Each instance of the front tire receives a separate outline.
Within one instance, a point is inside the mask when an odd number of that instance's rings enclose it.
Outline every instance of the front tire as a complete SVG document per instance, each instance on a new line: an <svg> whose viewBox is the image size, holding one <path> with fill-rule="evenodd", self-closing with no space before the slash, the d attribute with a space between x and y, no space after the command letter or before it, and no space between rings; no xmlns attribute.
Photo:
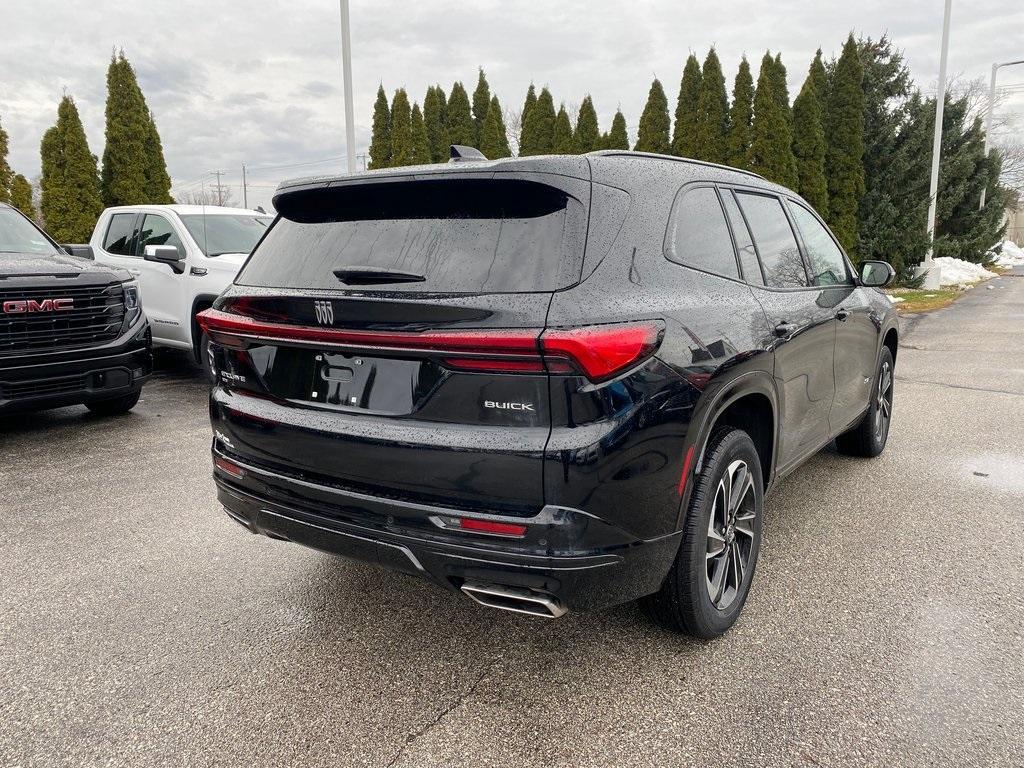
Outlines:
<svg viewBox="0 0 1024 768"><path fill-rule="evenodd" d="M837 448L842 454L870 458L880 455L886 446L892 415L894 387L894 363L892 354L888 347L883 346L875 378L872 383L870 406L861 421L854 427L836 439Z"/></svg>
<svg viewBox="0 0 1024 768"><path fill-rule="evenodd" d="M86 407L94 413L104 416L111 416L123 414L129 412L137 403L140 398L141 391L137 391L126 395L110 399L86 403Z"/></svg>
<svg viewBox="0 0 1024 768"><path fill-rule="evenodd" d="M681 545L675 561L660 590L644 600L644 607L656 622L671 630L706 639L720 636L735 623L748 595L761 544L763 507L763 485L760 458L748 433L729 427L718 427L709 439L702 470L697 478L685 519Z"/></svg>

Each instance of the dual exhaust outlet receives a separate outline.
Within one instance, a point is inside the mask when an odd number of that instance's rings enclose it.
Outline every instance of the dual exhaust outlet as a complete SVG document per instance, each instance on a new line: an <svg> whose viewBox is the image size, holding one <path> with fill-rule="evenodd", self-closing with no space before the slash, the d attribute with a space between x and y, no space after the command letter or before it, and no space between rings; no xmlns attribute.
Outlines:
<svg viewBox="0 0 1024 768"><path fill-rule="evenodd" d="M555 597L523 588L467 581L461 585L461 590L477 603L486 607L544 618L558 618L568 611Z"/></svg>

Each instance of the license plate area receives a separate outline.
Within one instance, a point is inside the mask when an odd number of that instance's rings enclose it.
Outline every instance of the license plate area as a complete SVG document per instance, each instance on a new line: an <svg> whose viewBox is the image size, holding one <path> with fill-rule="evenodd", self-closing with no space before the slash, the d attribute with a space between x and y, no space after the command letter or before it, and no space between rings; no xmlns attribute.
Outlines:
<svg viewBox="0 0 1024 768"><path fill-rule="evenodd" d="M313 358L312 375L307 396L310 401L329 406L393 414L409 413L414 409L418 386L422 375L423 361L385 358L335 352L317 352Z"/></svg>

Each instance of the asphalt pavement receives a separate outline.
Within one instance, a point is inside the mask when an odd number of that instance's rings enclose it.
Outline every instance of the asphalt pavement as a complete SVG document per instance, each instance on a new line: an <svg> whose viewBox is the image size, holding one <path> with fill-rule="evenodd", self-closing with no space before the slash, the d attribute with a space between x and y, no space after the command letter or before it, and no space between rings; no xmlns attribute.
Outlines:
<svg viewBox="0 0 1024 768"><path fill-rule="evenodd" d="M186 356L164 353L138 407L125 417L96 418L80 407L0 419L0 766L568 766L729 765L836 766L1020 766L1024 761L1024 285L1023 275L991 281L944 310L910 320L898 358L895 414L887 450L878 460L857 460L826 450L780 485L767 499L764 549L749 602L737 626L719 641L697 642L657 629L634 605L547 622L488 610L430 584L247 533L219 510L211 481L206 386Z"/></svg>

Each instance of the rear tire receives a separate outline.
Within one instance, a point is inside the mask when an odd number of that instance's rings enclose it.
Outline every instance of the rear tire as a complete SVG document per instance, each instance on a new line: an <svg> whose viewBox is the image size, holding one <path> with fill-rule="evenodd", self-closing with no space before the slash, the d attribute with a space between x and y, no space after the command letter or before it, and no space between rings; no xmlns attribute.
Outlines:
<svg viewBox="0 0 1024 768"><path fill-rule="evenodd" d="M705 639L717 637L730 628L737 619L749 592L761 543L763 508L763 485L760 458L750 436L744 431L724 426L716 429L708 441L703 468L696 480L683 527L683 536L676 559L660 590L642 601L644 608L655 621L668 629Z"/></svg>
<svg viewBox="0 0 1024 768"><path fill-rule="evenodd" d="M86 407L94 413L104 416L111 416L123 414L129 412L137 403L140 398L141 391L137 391L126 395L115 398L86 403Z"/></svg>
<svg viewBox="0 0 1024 768"><path fill-rule="evenodd" d="M871 386L871 395L869 408L859 423L836 439L837 450L846 455L870 458L881 454L887 442L893 407L894 381L894 364L891 352L888 347L883 346L877 370Z"/></svg>

